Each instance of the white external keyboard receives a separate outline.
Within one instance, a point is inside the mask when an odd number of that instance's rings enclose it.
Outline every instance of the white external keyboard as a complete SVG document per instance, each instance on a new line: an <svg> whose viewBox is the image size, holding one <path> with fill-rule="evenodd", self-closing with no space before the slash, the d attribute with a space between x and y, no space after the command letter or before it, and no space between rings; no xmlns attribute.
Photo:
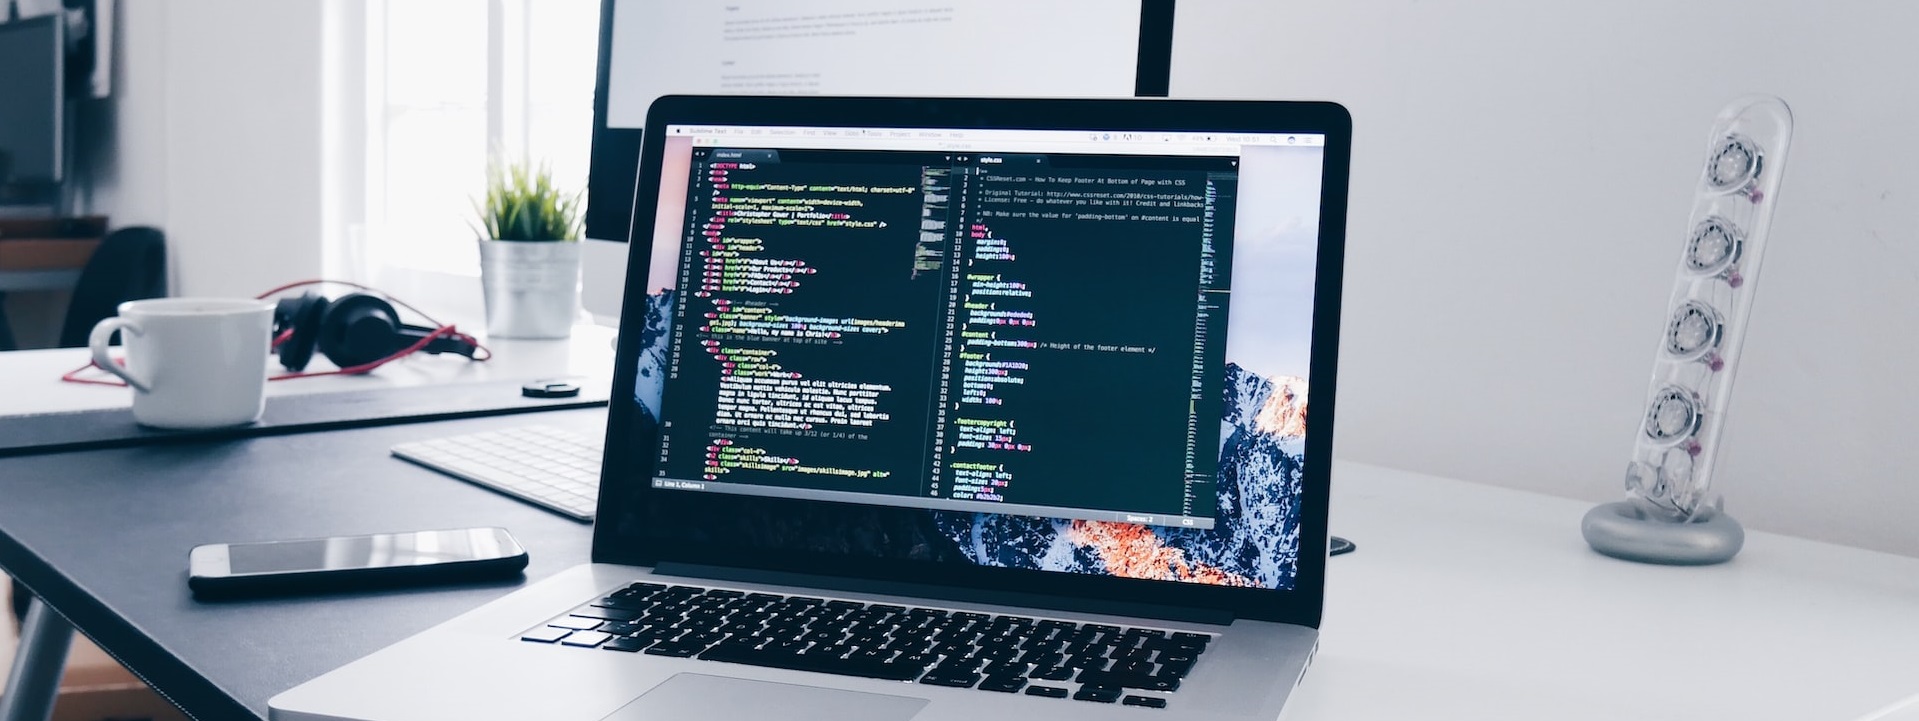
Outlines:
<svg viewBox="0 0 1919 721"><path fill-rule="evenodd" d="M603 438L586 436L545 425L531 425L508 429L404 443L391 447L394 456L547 508L580 520L592 522L597 509Z"/></svg>

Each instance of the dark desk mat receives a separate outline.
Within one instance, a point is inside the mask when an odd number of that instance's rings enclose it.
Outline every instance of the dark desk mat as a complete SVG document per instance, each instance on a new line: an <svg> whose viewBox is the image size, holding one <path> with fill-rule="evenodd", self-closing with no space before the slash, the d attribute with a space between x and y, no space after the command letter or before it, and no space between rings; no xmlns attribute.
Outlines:
<svg viewBox="0 0 1919 721"><path fill-rule="evenodd" d="M0 457L28 454L145 445L154 443L222 440L358 427L607 405L610 382L580 379L581 395L570 398L529 398L521 395L519 381L424 386L269 397L261 420L251 425L210 429L162 430L137 425L129 408L0 417Z"/></svg>
<svg viewBox="0 0 1919 721"><path fill-rule="evenodd" d="M26 584L84 633L198 720L266 719L268 698L330 670L459 615L520 587L589 560L592 526L395 458L388 451L396 443L539 424L586 434L604 431L604 409L578 409L192 443L159 443L70 453L22 455L0 460L0 568ZM194 545L477 526L504 526L528 549L531 562L521 579L206 603L194 600L186 584L188 552Z"/></svg>

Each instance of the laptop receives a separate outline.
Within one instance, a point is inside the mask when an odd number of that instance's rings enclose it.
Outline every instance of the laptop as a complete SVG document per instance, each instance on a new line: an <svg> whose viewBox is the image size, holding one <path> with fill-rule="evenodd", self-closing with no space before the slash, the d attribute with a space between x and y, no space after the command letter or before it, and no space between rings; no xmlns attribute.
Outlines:
<svg viewBox="0 0 1919 721"><path fill-rule="evenodd" d="M657 100L648 115L592 559L272 698L272 719L788 719L970 721L985 718L1275 719L1315 653L1323 599L1338 318L1351 119L1334 103L677 96Z"/></svg>

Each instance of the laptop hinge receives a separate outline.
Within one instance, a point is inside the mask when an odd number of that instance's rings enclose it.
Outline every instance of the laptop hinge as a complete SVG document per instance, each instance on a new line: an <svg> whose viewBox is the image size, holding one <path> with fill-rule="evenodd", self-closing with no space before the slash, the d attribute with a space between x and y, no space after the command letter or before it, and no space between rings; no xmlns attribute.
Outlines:
<svg viewBox="0 0 1919 721"><path fill-rule="evenodd" d="M661 561L655 568L657 573L715 580L802 587L850 592L925 598L967 603L1000 605L1222 625L1230 625L1235 618L1230 612L1216 609L1191 608L1100 599L1000 591L929 584L920 584L847 577Z"/></svg>

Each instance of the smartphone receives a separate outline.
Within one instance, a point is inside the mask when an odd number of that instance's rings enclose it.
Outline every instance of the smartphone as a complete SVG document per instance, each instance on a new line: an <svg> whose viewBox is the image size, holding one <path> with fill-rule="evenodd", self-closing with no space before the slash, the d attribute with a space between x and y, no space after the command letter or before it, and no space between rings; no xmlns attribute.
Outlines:
<svg viewBox="0 0 1919 721"><path fill-rule="evenodd" d="M490 527L247 543L199 545L190 551L188 585L196 596L331 591L517 576L529 562L525 550L504 528Z"/></svg>

